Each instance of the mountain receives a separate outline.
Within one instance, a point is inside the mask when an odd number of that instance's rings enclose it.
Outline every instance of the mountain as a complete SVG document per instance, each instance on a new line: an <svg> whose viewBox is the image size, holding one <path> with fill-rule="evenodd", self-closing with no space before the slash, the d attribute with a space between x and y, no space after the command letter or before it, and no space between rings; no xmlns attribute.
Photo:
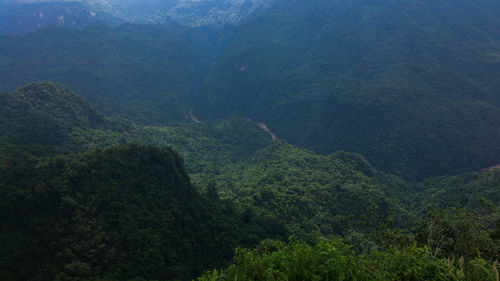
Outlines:
<svg viewBox="0 0 500 281"><path fill-rule="evenodd" d="M0 271L3 280L55 280L80 279L131 280L187 280L214 266L225 264L237 245L253 245L270 234L265 228L266 220L255 218L243 220L243 215L238 212L230 202L198 193L191 184L180 157L169 148L128 145L38 161L32 161L21 154L7 155L6 160L2 157L0 167L0 246Z"/></svg>
<svg viewBox="0 0 500 281"><path fill-rule="evenodd" d="M70 89L53 82L38 82L23 86L8 94L0 94L0 145L4 143L20 146L32 151L41 150L43 155L89 150L127 143L139 143L147 145L171 146L187 160L186 168L190 175L195 177L197 183L207 175L219 174L225 167L243 161L247 161L253 153L271 144L272 138L254 122L236 118L208 123L184 123L174 126L142 126L123 119L106 117L81 97Z"/></svg>
<svg viewBox="0 0 500 281"><path fill-rule="evenodd" d="M436 205L441 208L449 208L457 206L465 206L471 209L478 209L499 208L496 202L500 202L500 171L497 167L493 169L463 174L455 176L448 176L432 178L424 181L425 191L421 195L422 208L426 209L431 206Z"/></svg>
<svg viewBox="0 0 500 281"><path fill-rule="evenodd" d="M62 145L68 141L74 127L85 129L110 129L119 127L99 112L98 112L89 104L71 90L49 82L43 83L34 83L19 88L15 91L9 94L4 94L0 95L0 136L6 140L18 144Z"/></svg>
<svg viewBox="0 0 500 281"><path fill-rule="evenodd" d="M186 160L186 168L196 184L202 186L209 180L214 182L223 197L232 199L241 206L255 211L257 215L290 222L287 230L291 233L307 228L306 235L315 232L326 234L339 233L346 230L346 225L342 226L342 218L352 214L359 216L373 205L377 205L380 214L386 216L398 209L398 223L409 214L399 203L400 193L404 190L408 193L407 184L400 180L386 176L375 169L359 155L341 152L327 156L321 156L278 140L274 140L256 124L248 120L232 119L209 124L199 124L164 127L139 126L118 120L111 120L97 111L71 90L50 82L28 84L11 93L0 97L0 121L0 138L14 145L68 147L67 151L89 151L98 148L128 143L138 143L148 145L168 145L176 149ZM299 229L292 229L293 224L301 225ZM326 218L325 213L331 214L331 218Z"/></svg>
<svg viewBox="0 0 500 281"><path fill-rule="evenodd" d="M0 34L22 34L35 31L47 25L54 25L63 26L71 28L80 29L95 21L105 21L111 24L117 24L119 21L109 14L93 9L87 3L76 1L2 1L0 4Z"/></svg>
<svg viewBox="0 0 500 281"><path fill-rule="evenodd" d="M500 139L500 103L496 94L500 69L499 16L500 6L496 1L488 0L479 2L442 0L438 2L428 0L410 1L305 1L278 1L237 26L221 28L194 28L176 25L137 25L127 24L116 27L95 23L80 31L59 27L49 27L28 35L0 37L0 91L9 92L19 86L33 81L50 80L70 86L106 115L127 118L138 124L169 125L190 120L190 111L203 122L235 116L262 122L278 137L298 146L326 155L340 150L359 153L378 169L414 180L449 174L456 174L483 169L500 163L500 148L495 145Z"/></svg>
<svg viewBox="0 0 500 281"><path fill-rule="evenodd" d="M138 23L160 23L173 22L185 25L193 26L197 26L213 24L236 24L257 12L267 7L275 1L273 0L206 0L194 1L172 0L147 0L143 1L127 0L87 0L85 2L94 7L111 14L123 21Z"/></svg>
<svg viewBox="0 0 500 281"><path fill-rule="evenodd" d="M95 21L103 21L109 24L127 23L148 24L172 23L190 26L223 25L228 24L238 24L271 5L275 0L207 0L195 1L173 0L66 0L23 0L11 1L5 0L0 3L0 34L20 34L33 31L47 25L60 25L75 28L82 28Z"/></svg>
<svg viewBox="0 0 500 281"><path fill-rule="evenodd" d="M500 174L496 169L411 183L377 170L359 154L338 152L325 156L276 140L254 122L237 118L209 123L205 122L166 127L136 125L124 120L107 118L71 90L50 82L28 84L0 97L0 237L0 274L4 280L102 279L109 280L186 280L214 267L226 267L236 246L252 247L265 238L284 240L290 236L295 240L313 242L325 236L342 235L351 246L341 247L353 254L353 249L364 254L352 257L364 261L367 254L382 253L388 257L400 256L399 248L410 244L429 247L418 249L420 264L427 265L452 259L457 261L463 255L485 268L492 268L493 258L497 257L500 228L497 200ZM430 211L431 206L452 207L461 205L468 208ZM415 261L416 246L401 249ZM440 241L446 241L438 257L427 252L440 246ZM58 138L43 138L56 128ZM165 146L175 147L180 154Z"/></svg>
<svg viewBox="0 0 500 281"><path fill-rule="evenodd" d="M454 174L486 168L500 162L500 151L496 143L500 142L500 101L497 94L500 82L497 78L500 72L500 5L498 1L430 0L408 1L357 0L314 1L295 0L280 2L260 13L240 26L209 73L200 92L195 109L201 119L218 118L234 115L262 120L280 137L294 144L326 154L340 150L360 153L377 168L412 179L420 179L443 174Z"/></svg>
<svg viewBox="0 0 500 281"><path fill-rule="evenodd" d="M189 280L203 274L198 280L485 280L498 281L500 246L500 101L498 97L500 62L500 4L494 1L444 0L294 0L277 2L249 16L238 25L194 27L176 24L148 25L126 23L114 27L99 21L77 29L66 26L47 26L29 34L0 36L0 275L2 280ZM84 14L98 6L131 11L132 2L27 1L15 5L60 5L69 14L64 5L80 5ZM144 1L133 15L114 12L112 18L142 21L141 13L148 14L155 5L181 2ZM182 2L189 7L211 2ZM6 11L7 1L1 1L0 14Z"/></svg>
<svg viewBox="0 0 500 281"><path fill-rule="evenodd" d="M47 27L40 31L22 36L0 36L0 91L9 92L22 85L36 81L54 81L68 86L81 94L98 109L107 115L116 115L145 124L167 124L179 121L189 121L188 112L191 106L192 94L196 92L210 64L217 42L213 42L211 32L182 26L138 25L125 24L115 28L102 23L95 23L80 31L56 26Z"/></svg>
<svg viewBox="0 0 500 281"><path fill-rule="evenodd" d="M346 235L352 228L351 222L359 220L371 210L381 217L387 217L395 213L394 223L402 228L411 223L412 212L402 203L405 198L410 198L413 191L411 185L396 177L392 177L374 169L364 158L356 154L340 152L325 156L315 154L311 152L280 141L275 141L270 145L255 152L249 160L228 166L215 176L216 182L223 197L230 198L239 204L252 207L257 215L263 217L275 217L280 221L286 222L287 229L295 238L314 240L319 237L335 234Z"/></svg>

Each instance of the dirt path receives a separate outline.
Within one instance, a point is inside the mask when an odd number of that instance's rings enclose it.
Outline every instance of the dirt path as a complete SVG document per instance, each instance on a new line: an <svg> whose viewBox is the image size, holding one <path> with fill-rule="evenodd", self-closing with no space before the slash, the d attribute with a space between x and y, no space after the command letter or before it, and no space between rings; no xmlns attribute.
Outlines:
<svg viewBox="0 0 500 281"><path fill-rule="evenodd" d="M493 166L489 168L488 168L484 170L493 171L495 169L500 169L500 163L499 165Z"/></svg>
<svg viewBox="0 0 500 281"><path fill-rule="evenodd" d="M258 122L257 125L265 131L270 134L273 140L276 140L277 138L277 137L264 123Z"/></svg>
<svg viewBox="0 0 500 281"><path fill-rule="evenodd" d="M267 127L267 125L261 122L257 122L256 124L262 129L268 133L272 138L273 140L277 140L278 139L276 135ZM193 108L192 107L188 113L189 117L197 124L201 122L194 114L193 112ZM251 119L249 118L247 119L251 121Z"/></svg>
<svg viewBox="0 0 500 281"><path fill-rule="evenodd" d="M194 122L198 124L199 122L200 124L200 120L193 114L193 108L191 108L188 114L189 114L189 116Z"/></svg>

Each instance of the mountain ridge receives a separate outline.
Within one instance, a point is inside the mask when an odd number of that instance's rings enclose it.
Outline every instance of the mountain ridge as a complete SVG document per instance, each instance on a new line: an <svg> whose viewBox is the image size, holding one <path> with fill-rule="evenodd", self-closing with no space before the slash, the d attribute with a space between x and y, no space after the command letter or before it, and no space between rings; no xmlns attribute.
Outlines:
<svg viewBox="0 0 500 281"><path fill-rule="evenodd" d="M276 0L207 0L193 1L173 0L163 1L151 0L135 1L113 0L26 0L6 1L0 2L0 34L14 34L30 32L47 25L58 25L76 28L82 28L97 20L101 20L113 25L121 23L152 24L161 24L165 23L178 24L195 27L211 25L223 26L227 24L236 25L271 5Z"/></svg>
<svg viewBox="0 0 500 281"><path fill-rule="evenodd" d="M263 246L275 244L268 239L284 240L291 235L293 240L313 243L324 236L341 235L350 252L361 251L360 256L401 247L441 247L439 241L446 239L446 247L429 262L442 260L449 267L446 257L487 258L481 263L492 262L497 255L500 229L498 209L500 181L500 170L475 172L453 177L446 176L412 183L377 170L362 155L340 151L326 156L273 139L254 122L236 118L213 123L208 122L183 124L173 127L142 126L116 119L109 123L97 117L99 122L87 122L85 116L94 115L103 116L70 90L53 83L43 82L20 87L13 93L0 96L0 123L25 128L35 124L23 118L10 118L9 108L13 108L17 116L25 116L35 109L41 114L51 116L46 121L72 133L64 135L58 143L45 142L39 138L30 138L21 144L11 143L5 137L15 139L15 133L0 129L0 266L0 273L5 280L71 278L87 279L126 280L131 278L151 280L187 280L210 268L226 266L235 246L252 247L264 238ZM434 206L452 208L444 210L429 210ZM427 253L429 248L422 248L421 253Z"/></svg>
<svg viewBox="0 0 500 281"><path fill-rule="evenodd" d="M365 156L380 169L412 179L420 179L448 173L452 174L481 169L495 164L500 151L493 143L500 141L499 123L500 103L496 94L499 85L500 61L489 54L500 52L500 17L492 11L500 11L499 2L487 0L477 4L467 1L341 1L302 1L298 0L278 3L245 23L238 29L222 55L208 74L197 100L199 118L221 118L234 114L247 115L260 120L272 127L276 134L292 143L325 154L340 150L356 152Z"/></svg>
<svg viewBox="0 0 500 281"><path fill-rule="evenodd" d="M10 91L19 85L38 80L51 80L68 85L83 95L105 114L127 118L138 124L169 125L190 120L190 108L200 120L226 119L232 116L257 120L271 128L276 137L325 155L339 150L360 153L378 169L413 180L483 169L499 163L500 149L494 144L500 140L500 103L495 92L499 87L500 61L495 54L500 53L500 18L500 6L497 1L487 0L476 3L464 0L418 1L308 1L296 0L277 2L237 26L218 28L193 28L175 25L140 25L126 24L116 27L94 24L80 31L53 27L49 27L29 35L0 37L0 91Z"/></svg>

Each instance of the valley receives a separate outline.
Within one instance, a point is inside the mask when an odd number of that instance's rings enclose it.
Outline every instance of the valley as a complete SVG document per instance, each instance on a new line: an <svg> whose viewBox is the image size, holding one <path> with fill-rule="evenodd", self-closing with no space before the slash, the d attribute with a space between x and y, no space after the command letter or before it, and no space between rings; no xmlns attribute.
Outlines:
<svg viewBox="0 0 500 281"><path fill-rule="evenodd" d="M500 100L500 62L494 55L500 52L500 5L499 1L432 0L299 0L101 1L0 1L0 232L0 275L2 280L263 280L498 281L500 250Z"/></svg>
<svg viewBox="0 0 500 281"><path fill-rule="evenodd" d="M413 183L377 170L359 154L340 152L324 156L272 138L253 121L238 118L208 123L183 123L177 126L142 126L123 120L105 117L75 93L54 83L43 82L28 85L0 97L0 134L4 136L0 151L1 193L0 207L4 222L0 236L0 243L10 243L12 247L4 249L2 263L10 265L21 250L33 258L24 278L33 274L41 277L46 266L62 276L113 276L132 277L138 274L146 278L190 278L206 269L223 266L231 256L232 248L238 245L254 246L263 238L283 240L290 236L311 243L329 235L340 235L360 251L384 250L388 243L404 243L425 234L425 222L413 219L433 206L452 212L457 201L469 209L459 209L461 216L470 216L477 225L472 229L484 237L475 247L481 247L482 256L495 254L497 244L489 237L487 225L499 218L500 174L497 170L476 172L453 177L441 177ZM236 228L247 233L234 232L223 240L200 232L187 229L176 235L160 230L148 221L172 222L169 218L141 217L141 229L129 219L105 222L117 214L125 215L125 210L148 207L163 189L180 185L186 186L168 195L200 206L188 205L186 210L177 210L183 219L207 221L206 216L215 216L224 234L230 231L223 220L241 224ZM144 250L151 246L170 249L169 243L182 243L181 251L200 260L194 264L176 258L172 260L158 251L154 260L133 260L130 250L122 249L118 258L124 262L106 264L100 257L116 255L114 241L120 239L110 227L140 231L128 235L155 235L146 239L148 244L141 246L129 241L130 245ZM22 241L36 232L42 240L57 236L59 246L38 254L22 248ZM205 254L207 247L197 248L202 238L217 249L217 259ZM60 216L66 224L49 232L45 227ZM166 201L157 201L157 212L176 212L177 204L162 209ZM90 255L74 243L92 243L85 246L100 255ZM64 229L69 227L78 232L77 240L66 236ZM51 255L65 256L45 265L40 262ZM423 232L410 232L412 225L424 224ZM470 211L478 210L488 205L489 211L480 216ZM87 268L84 275L69 269L78 266ZM12 269L3 267L2 276L12 276ZM130 262L136 271L118 269ZM168 269L173 261L184 269ZM21 221L36 228L18 228ZM173 237L188 239L184 242L170 242ZM168 267L160 270L150 269L151 265ZM42 213L46 221L35 225ZM26 204L32 206L36 213L29 213ZM121 196L114 199L105 194L115 194ZM138 212L151 212L151 206ZM168 161L163 164L155 164L151 161ZM174 169L164 173L157 169ZM144 226L150 234L142 233ZM179 152L179 156L165 144Z"/></svg>

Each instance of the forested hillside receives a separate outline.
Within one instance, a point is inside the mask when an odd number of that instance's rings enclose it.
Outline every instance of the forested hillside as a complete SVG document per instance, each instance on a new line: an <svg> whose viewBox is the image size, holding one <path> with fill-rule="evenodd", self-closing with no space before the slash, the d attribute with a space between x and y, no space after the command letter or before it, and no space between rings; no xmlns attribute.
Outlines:
<svg viewBox="0 0 500 281"><path fill-rule="evenodd" d="M500 104L497 96L500 68L500 5L498 1L427 0L411 1L369 1L363 0L309 1L284 1L242 25L206 79L197 109L201 118L227 116L235 114L263 120L281 137L299 146L309 148L321 153L329 153L341 150L360 153L380 169L412 179L481 169L500 162L498 155Z"/></svg>
<svg viewBox="0 0 500 281"><path fill-rule="evenodd" d="M63 88L56 84L52 83L34 83L17 89L13 93L0 95L0 136L10 142L18 144L56 145L61 146L71 146L69 142L74 129L91 130L99 129L104 130L120 130L120 125L111 121L99 112L68 88Z"/></svg>
<svg viewBox="0 0 500 281"><path fill-rule="evenodd" d="M132 21L167 19L168 24L126 24L111 26L101 22L80 26L87 18L80 2L35 2L26 17L43 21L63 12L76 17L74 27L49 26L28 34L0 36L0 280L200 280L289 280L500 281L500 164L500 2L492 0L369 0L211 1L92 1L117 12L113 14ZM207 19L238 24L191 27L171 24L164 7L192 21ZM2 17L9 2L0 0L0 31L22 25ZM236 12L244 18L224 18L222 12ZM41 16L38 8L51 9ZM137 11L117 11L132 7Z"/></svg>
<svg viewBox="0 0 500 281"><path fill-rule="evenodd" d="M181 121L189 121L189 110L204 121L236 116L266 123L277 136L289 142L325 155L339 150L360 153L378 169L413 180L448 174L457 174L486 168L500 163L500 149L494 144L500 141L500 111L496 91L500 86L497 78L500 71L500 16L500 4L492 0L478 2L445 0L437 2L429 0L409 1L313 1L280 1L251 17L239 26L191 28L173 25L136 25L126 24L113 28L96 23L80 31L54 27L49 27L33 34L0 37L0 91L9 92L23 84L43 80L56 81L75 89L105 114L129 119L137 123L151 125L171 125Z"/></svg>
<svg viewBox="0 0 500 281"><path fill-rule="evenodd" d="M112 28L102 23L95 23L80 31L52 26L35 33L19 36L0 36L0 91L9 92L24 84L47 80L59 82L77 91L104 113L110 115L118 115L124 118L147 124L166 124L175 121L188 120L187 113L191 105L191 99L209 65L211 51L210 32L178 26L134 25L127 24Z"/></svg>
<svg viewBox="0 0 500 281"><path fill-rule="evenodd" d="M106 117L69 88L50 82L41 82L23 86L8 94L0 94L0 138L5 145L21 146L33 152L39 150L38 156L90 150L120 144L134 143L171 146L183 156L187 170L196 183L205 184L208 180L216 182L222 194L243 202L245 197L261 197L263 193L271 195L277 192L291 192L303 194L307 190L326 191L337 194L339 188L365 199L352 201L366 205L359 208L348 204L338 210L361 212L372 203L382 206L398 204L384 200L396 197L402 204L421 209L436 204L440 207L446 208L461 205L476 209L483 197L497 204L499 192L498 168L459 175L453 177L445 176L428 179L422 182L410 183L398 177L379 171L359 154L339 152L324 156L289 144L281 140L274 140L253 121L236 118L214 122L183 124L176 126L141 126L122 119ZM341 196L324 202L343 200L349 197ZM416 205L414 196L421 196ZM310 202L319 202L313 198ZM294 203L289 206L300 206ZM262 206L261 202L254 205Z"/></svg>
<svg viewBox="0 0 500 281"><path fill-rule="evenodd" d="M451 277L458 269L469 274L493 274L481 272L499 253L500 215L498 201L500 174L496 169L450 177L442 177L412 184L374 169L361 155L343 152L322 156L272 138L252 121L235 119L208 124L196 124L173 127L146 127L102 115L71 90L49 82L29 84L1 97L0 158L1 262L0 271L6 280L37 278L44 280L76 280L98 278L118 280L140 277L150 280L186 280L212 268L226 266L237 246L252 247L265 238L284 240L288 237L311 243L322 237L334 235L344 237L340 258L354 259L363 264L357 271L370 270L379 255L402 257L401 264L390 265L381 276L399 276L394 266L402 266L414 253L423 267L413 269L419 274L430 274L445 265L441 259L466 257L469 264L465 269L454 263ZM289 249L278 243L270 249L285 251L280 263L286 263L296 246L311 252L326 250L297 244ZM179 150L186 160L187 169L194 181L194 187L184 169L184 161L171 149L119 143L170 145ZM249 253L236 252L243 273L256 265L247 260ZM428 247L431 254L426 254L427 249L408 249L412 243ZM354 255L351 250L372 255L368 257ZM255 261L259 262L261 252L257 247ZM239 276L230 269L224 276ZM320 257L314 263L327 262ZM305 274L328 274L312 271ZM40 131L30 129L34 123Z"/></svg>
<svg viewBox="0 0 500 281"><path fill-rule="evenodd" d="M34 149L57 152L84 151L118 144L137 143L152 145L169 145L181 152L188 161L187 168L190 173L198 179L206 175L212 175L220 173L225 167L249 159L254 152L270 144L272 140L270 136L252 121L235 118L214 122L198 124L188 124L184 123L178 126L141 126L120 118L110 118L105 116L88 103L80 96L68 88L52 82L39 82L23 86L8 94L0 94L0 141L17 145L34 146Z"/></svg>
<svg viewBox="0 0 500 281"><path fill-rule="evenodd" d="M271 234L273 229L265 229L265 219L249 217L239 213L229 201L220 200L217 196L200 194L194 189L183 167L182 161L172 149L130 145L37 161L28 154L20 154L11 149L2 151L0 167L0 218L2 222L0 229L0 273L3 280L93 280L97 279L114 280L128 280L134 278L145 278L149 280L185 280L193 277L202 270L225 263L231 256L234 248L239 245L253 245L263 238L272 236L284 238L284 233Z"/></svg>
<svg viewBox="0 0 500 281"><path fill-rule="evenodd" d="M376 170L359 155L341 152L327 156L318 155L282 142L274 142L273 144L255 153L250 160L229 167L220 175L216 177L222 196L231 198L243 206L252 206L259 216L271 216L287 222L287 229L295 236L314 240L318 237L334 234L344 234L352 228L351 222L358 220L372 208L377 215L387 217L392 213L397 214L395 219L399 227L407 224L410 219L410 211L400 203L400 196L403 189L410 193L410 185L394 177L389 177Z"/></svg>

